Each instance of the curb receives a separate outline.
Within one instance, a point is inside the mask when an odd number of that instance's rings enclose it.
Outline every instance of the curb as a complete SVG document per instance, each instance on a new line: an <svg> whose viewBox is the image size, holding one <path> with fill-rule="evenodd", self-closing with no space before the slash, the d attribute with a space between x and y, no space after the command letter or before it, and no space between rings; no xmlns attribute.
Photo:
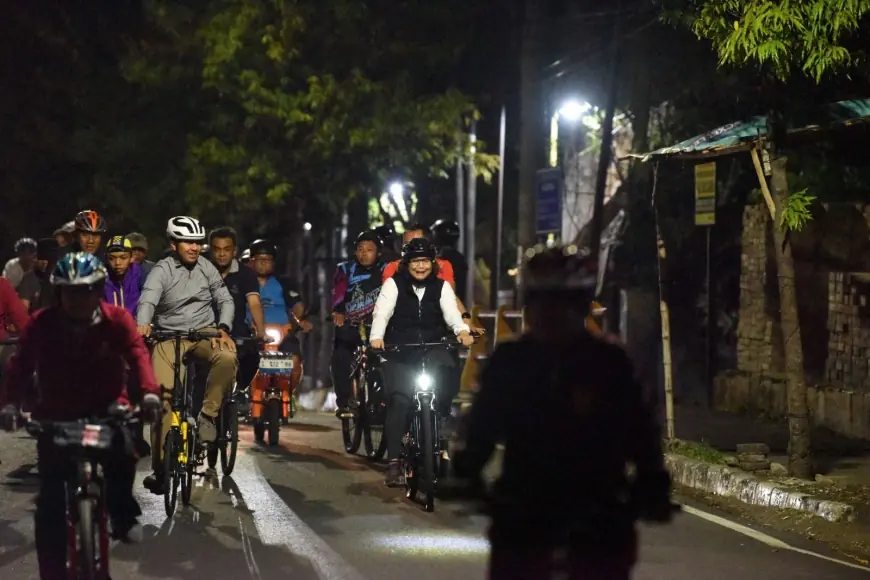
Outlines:
<svg viewBox="0 0 870 580"><path fill-rule="evenodd" d="M855 508L848 504L818 498L761 480L749 473L729 466L712 464L669 453L665 457L665 462L675 483L715 495L735 498L746 504L802 511L807 512L832 522L852 522L855 517Z"/></svg>

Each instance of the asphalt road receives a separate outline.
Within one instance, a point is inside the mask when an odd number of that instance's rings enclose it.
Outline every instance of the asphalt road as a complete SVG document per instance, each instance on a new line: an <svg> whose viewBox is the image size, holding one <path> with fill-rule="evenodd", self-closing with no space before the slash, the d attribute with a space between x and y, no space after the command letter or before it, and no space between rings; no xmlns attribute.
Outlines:
<svg viewBox="0 0 870 580"><path fill-rule="evenodd" d="M236 471L231 478L198 480L190 509L180 508L172 520L165 517L162 498L145 492L138 481L136 492L144 511L145 540L137 546L118 545L113 550L112 579L214 579L375 580L394 577L418 580L483 579L488 546L484 536L485 519L464 513L459 506L441 503L433 515L406 501L400 491L382 487L383 473L361 458L350 457L341 450L337 421L332 416L303 412L294 427L284 428L282 447L268 451L252 445L250 430L245 430ZM686 580L838 579L866 578L868 573L789 550L777 550L750 537L692 514L682 514L671 526L642 529L642 560L634 578ZM32 502L35 486L33 440L21 433L0 435L0 578L38 579L32 535ZM782 538L790 544L821 551L794 538ZM139 480L148 473L143 463Z"/></svg>

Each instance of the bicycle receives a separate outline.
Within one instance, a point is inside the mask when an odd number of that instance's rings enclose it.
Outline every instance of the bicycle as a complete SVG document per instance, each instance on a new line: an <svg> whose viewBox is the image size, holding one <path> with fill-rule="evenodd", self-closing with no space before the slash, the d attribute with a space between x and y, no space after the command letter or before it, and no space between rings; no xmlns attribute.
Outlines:
<svg viewBox="0 0 870 580"><path fill-rule="evenodd" d="M418 492L422 491L424 495L425 512L433 512L435 507L435 496L439 474L447 472L446 466L441 463L447 461L442 454L442 440L440 434L440 425L435 409L436 395L432 376L427 373L427 351L437 349L452 350L464 348L458 341L445 341L386 345L383 351L395 353L412 349L421 351L418 358L420 366L415 383L414 398L416 405L410 427L405 438L401 457L405 473L405 487L406 497L412 501L416 501Z"/></svg>
<svg viewBox="0 0 870 580"><path fill-rule="evenodd" d="M224 476L230 476L234 469L238 446L239 412L238 408L239 388L238 383L234 381L233 389L225 395L219 412L215 421L217 428L217 437L214 443L208 447L207 453L208 469L214 469L217 463L218 454L220 454L221 471ZM252 337L237 337L233 339L239 352L250 345L263 343L259 339Z"/></svg>
<svg viewBox="0 0 870 580"><path fill-rule="evenodd" d="M76 467L67 471L66 523L68 540L66 558L67 569L72 580L110 580L109 571L110 537L108 529L108 512L106 500L106 484L103 474L102 464L110 454L119 452L116 437L120 431L139 421L138 413L128 409L122 409L123 414L62 422L32 421L27 424L26 431L35 438L51 437L52 445L64 449L70 463Z"/></svg>
<svg viewBox="0 0 870 580"><path fill-rule="evenodd" d="M191 415L194 380L194 362L189 353L182 354L182 339L194 342L220 337L218 331L204 330L174 331L152 330L149 338L151 342L161 342L170 340L174 342L173 383L171 404L170 427L163 444L164 508L168 518L173 515L177 506L178 490L180 484L183 505L189 505L192 491L192 480L197 466L202 464L201 449L196 437L196 419ZM182 364L185 368L185 377L181 376Z"/></svg>
<svg viewBox="0 0 870 580"><path fill-rule="evenodd" d="M362 442L364 443L366 455L371 461L380 461L386 452L386 441L383 436L386 408L386 401L383 395L383 381L380 366L380 357L367 346L366 325L359 323L349 323L359 328L362 344L356 349L350 375L354 393L348 402L352 416L342 418L342 434L344 446L347 453L356 454ZM373 437L373 433L380 431L380 436L377 440Z"/></svg>

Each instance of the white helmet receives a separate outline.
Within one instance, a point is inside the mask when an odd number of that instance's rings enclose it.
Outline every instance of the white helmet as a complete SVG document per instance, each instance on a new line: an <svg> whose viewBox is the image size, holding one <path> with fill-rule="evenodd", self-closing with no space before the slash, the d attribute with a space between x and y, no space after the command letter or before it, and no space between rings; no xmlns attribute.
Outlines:
<svg viewBox="0 0 870 580"><path fill-rule="evenodd" d="M170 239L178 241L190 241L192 242L205 240L206 236L205 230L197 219L186 216L177 216L170 219L167 224L166 234Z"/></svg>

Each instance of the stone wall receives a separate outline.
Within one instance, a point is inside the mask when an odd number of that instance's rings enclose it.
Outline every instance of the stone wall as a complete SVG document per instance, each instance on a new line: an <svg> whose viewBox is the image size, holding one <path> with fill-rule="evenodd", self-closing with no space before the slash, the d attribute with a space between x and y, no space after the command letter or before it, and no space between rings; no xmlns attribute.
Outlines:
<svg viewBox="0 0 870 580"><path fill-rule="evenodd" d="M870 439L870 275L860 273L870 271L870 228L868 224L870 205L822 205L814 210L814 219L804 231L792 235L798 305L807 380L812 384L810 404L816 423L848 436ZM748 412L778 418L785 417L786 405L781 328L779 324L779 296L771 221L764 204L747 206L743 219L739 317L737 335L737 369L720 374L716 383L716 405L727 410Z"/></svg>

